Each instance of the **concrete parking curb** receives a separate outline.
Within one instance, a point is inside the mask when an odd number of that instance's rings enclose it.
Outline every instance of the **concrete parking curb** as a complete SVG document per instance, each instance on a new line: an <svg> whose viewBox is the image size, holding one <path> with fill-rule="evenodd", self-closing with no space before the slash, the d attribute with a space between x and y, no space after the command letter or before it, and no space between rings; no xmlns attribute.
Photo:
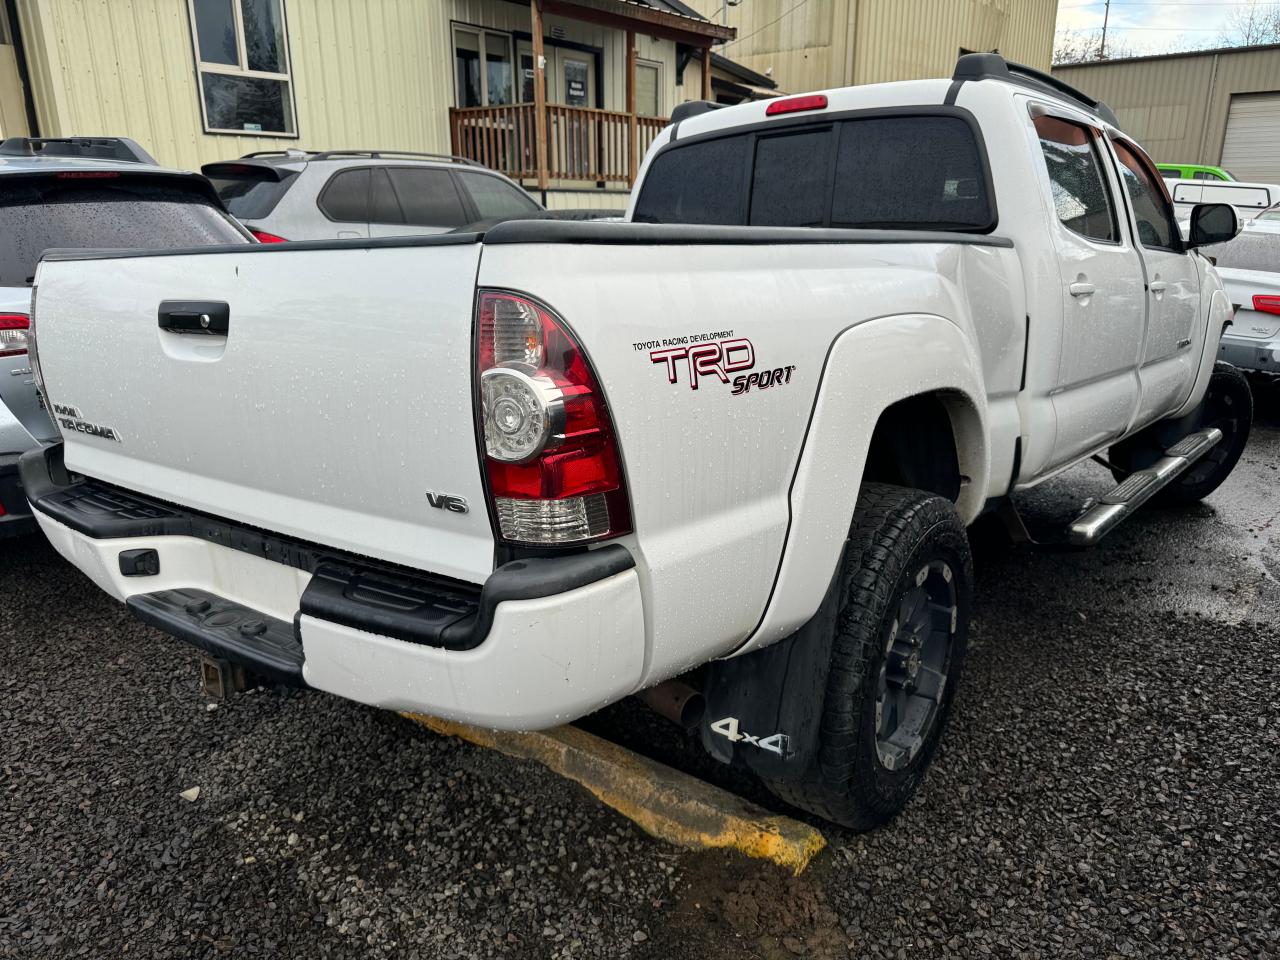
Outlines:
<svg viewBox="0 0 1280 960"><path fill-rule="evenodd" d="M576 728L567 725L544 732L520 733L485 730L438 718L406 713L407 717L437 733L455 737L520 758L536 760L558 774L575 781L651 835L677 845L695 849L732 848L748 856L767 860L800 874L827 842L819 830L791 818L775 815L731 793Z"/></svg>

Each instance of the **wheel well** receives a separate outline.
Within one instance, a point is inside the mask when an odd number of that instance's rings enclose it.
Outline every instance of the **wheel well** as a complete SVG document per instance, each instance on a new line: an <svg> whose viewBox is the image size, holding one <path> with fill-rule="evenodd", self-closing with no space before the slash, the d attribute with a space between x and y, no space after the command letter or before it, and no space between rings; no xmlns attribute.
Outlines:
<svg viewBox="0 0 1280 960"><path fill-rule="evenodd" d="M961 491L961 475L952 418L943 399L938 394L923 394L896 402L883 411L873 433L862 478L864 482L881 482L925 490L956 501Z"/></svg>

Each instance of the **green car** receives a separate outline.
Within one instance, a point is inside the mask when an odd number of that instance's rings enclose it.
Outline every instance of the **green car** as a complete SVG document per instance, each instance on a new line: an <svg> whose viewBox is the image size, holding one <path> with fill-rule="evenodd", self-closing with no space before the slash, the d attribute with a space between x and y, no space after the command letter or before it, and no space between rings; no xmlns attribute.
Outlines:
<svg viewBox="0 0 1280 960"><path fill-rule="evenodd" d="M1235 180L1234 176L1224 169L1216 166L1193 164L1157 164L1158 170L1164 179L1185 179L1231 181Z"/></svg>

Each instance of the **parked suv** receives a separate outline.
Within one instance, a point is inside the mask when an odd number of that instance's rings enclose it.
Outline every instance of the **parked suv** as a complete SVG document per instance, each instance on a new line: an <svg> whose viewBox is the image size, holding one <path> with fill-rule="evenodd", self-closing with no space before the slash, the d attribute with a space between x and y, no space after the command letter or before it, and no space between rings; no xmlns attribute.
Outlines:
<svg viewBox="0 0 1280 960"><path fill-rule="evenodd" d="M140 146L124 138L69 138L51 139L11 138L0 143L0 538L35 528L17 476L17 462L20 454L58 436L38 396L28 359L29 319L36 265L45 250L53 248L128 248L179 249L212 244L250 243L250 236L224 209L208 181L198 174L160 168Z"/></svg>
<svg viewBox="0 0 1280 960"><path fill-rule="evenodd" d="M314 153L292 150L252 153L234 161L207 164L201 169L213 182L225 205L263 242L417 235L444 233L467 224L542 215L544 208L512 180L470 160L454 156L386 151L350 150Z"/></svg>

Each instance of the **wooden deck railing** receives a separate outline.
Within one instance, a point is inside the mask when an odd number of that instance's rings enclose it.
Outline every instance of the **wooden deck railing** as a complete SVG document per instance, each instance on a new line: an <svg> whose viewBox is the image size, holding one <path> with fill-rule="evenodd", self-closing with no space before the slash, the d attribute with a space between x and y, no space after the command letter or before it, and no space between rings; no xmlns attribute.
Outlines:
<svg viewBox="0 0 1280 960"><path fill-rule="evenodd" d="M547 104L547 179L561 181L616 182L629 184L631 176L630 116L626 113L554 104ZM450 109L452 152L499 171L515 179L539 180L534 104L528 104ZM668 120L664 118L636 117L637 164Z"/></svg>

